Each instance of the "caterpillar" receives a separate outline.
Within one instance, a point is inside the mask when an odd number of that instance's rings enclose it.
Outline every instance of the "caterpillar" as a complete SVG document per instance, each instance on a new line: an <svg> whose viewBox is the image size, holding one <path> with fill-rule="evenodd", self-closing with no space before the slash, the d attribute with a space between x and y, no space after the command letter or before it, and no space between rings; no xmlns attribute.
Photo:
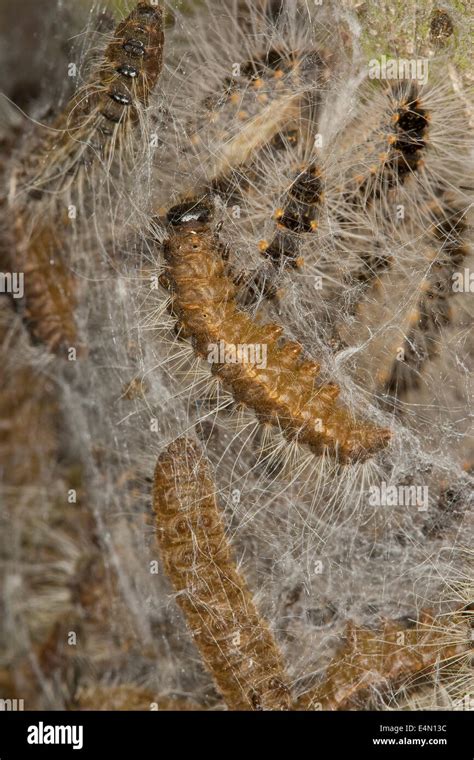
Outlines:
<svg viewBox="0 0 474 760"><path fill-rule="evenodd" d="M229 710L287 710L290 706L290 697L280 652L266 623L259 615L245 582L236 567L216 500L215 488L208 465L196 444L189 439L181 438L171 444L158 459L154 475L153 508L156 514L156 534L166 572L178 594L177 601L184 613L195 642Z"/></svg>
<svg viewBox="0 0 474 760"><path fill-rule="evenodd" d="M67 263L63 242L72 231L72 222L66 216L66 206L71 204L76 214L76 197L81 200L84 194L77 180L77 172L98 155L108 163L115 154L120 154L120 142L129 134L129 129L139 118L138 104L144 107L161 71L163 42L162 8L139 3L127 18L119 24L105 52L104 61L94 78L74 96L57 122L52 135L47 137L34 154L33 164L27 157L16 180L19 189L12 201L14 222L13 235L15 250L12 265L25 274L25 293L22 312L34 339L45 344L52 353L66 355L70 348L81 351L75 317L77 302L76 278ZM53 201L53 207L35 209L33 204L42 198L45 192ZM73 205L69 190L73 179L76 185ZM104 153L107 148L109 152L108 158Z"/></svg>
<svg viewBox="0 0 474 760"><path fill-rule="evenodd" d="M26 160L19 181L24 181L29 198L40 198L44 190L60 190L69 184L80 168L93 162L98 155L108 165L115 152L119 152L130 129L139 119L139 106L144 108L161 72L164 40L163 27L163 13L160 6L138 3L126 19L118 24L112 40L106 48L102 63L92 72L90 80L78 90L56 121L52 133L42 140L34 154L34 161Z"/></svg>
<svg viewBox="0 0 474 760"><path fill-rule="evenodd" d="M395 90L393 98L402 97L394 115L395 128L394 139L391 140L393 153L388 162L387 172L388 176L388 186L392 188L397 182L404 182L407 176L418 169L421 161L421 151L426 147L426 134L429 122L428 112L424 107L417 92L417 88L412 85L406 94L401 87Z"/></svg>
<svg viewBox="0 0 474 760"><path fill-rule="evenodd" d="M363 159L364 163L361 172L351 168L354 173L351 184L356 183L356 189L342 190L346 216L340 218L340 222L343 233L345 228L350 230L354 225L355 214L362 205L365 210L365 214L369 215L371 206L378 201L381 206L374 209L376 214L387 214L387 206L390 196L406 182L407 178L413 176L421 165L423 153L426 146L427 133L429 122L429 113L425 108L414 84L402 83L391 87L385 94L391 114L391 123L388 130L384 127L382 131L386 144L374 162L369 164L369 172L366 171L367 155ZM361 266L352 284L365 286L382 272L391 266L391 257L377 251L360 251Z"/></svg>
<svg viewBox="0 0 474 760"><path fill-rule="evenodd" d="M212 374L232 391L235 400L255 411L259 422L280 428L287 440L306 444L316 456L329 452L343 464L364 461L387 445L390 439L390 432L353 419L346 409L336 404L340 389L335 385L316 385L315 380L320 366L312 360L302 360L302 345L282 339L283 328L276 323L262 324L238 309L235 300L236 286L224 273L224 263L219 254L219 246L211 227L212 210L209 203L190 202L170 209L167 217L169 224L169 238L165 245L166 274L172 295L173 308L178 317L183 336L192 337L195 353L202 358L209 358L209 347L213 343L263 345L267 351L267 367L262 369L244 362L223 364L216 361L212 367Z"/></svg>
<svg viewBox="0 0 474 760"><path fill-rule="evenodd" d="M415 680L428 676L441 661L446 668L446 663L454 662L466 655L470 649L470 630L465 620L452 638L446 635L449 631L427 611L421 614L416 627L404 629L395 621L388 621L380 632L358 626L351 622L346 625L345 644L329 666L321 684L301 697L296 703L297 709L304 710L318 709L329 710L340 710L359 709L366 704L372 691L381 693L412 685Z"/></svg>
<svg viewBox="0 0 474 760"><path fill-rule="evenodd" d="M282 206L275 214L278 226L278 230L273 239L268 245L263 240L261 248L263 255L271 260L274 265L278 265L282 262L285 267L302 268L303 260L298 256L299 244L299 235L314 232L317 228L317 208L323 198L320 171L315 162L311 162L308 166L304 167L295 178L288 191Z"/></svg>
<svg viewBox="0 0 474 760"><path fill-rule="evenodd" d="M456 268L450 261L449 248L443 240L443 225L449 230L449 218L456 219L462 208L467 219L470 157L466 140L466 118L455 99L450 85L441 80L439 71L430 72L431 86L400 85L394 90L407 89L407 101L417 97L406 113L407 121L403 126L413 126L401 140L401 147L406 153L405 142L410 146L408 154L398 156L403 168L401 178L392 169L389 174L391 187L386 186L377 203L368 210L365 224L371 223L377 234L375 242L357 226L357 212L348 217L346 250L350 253L351 231L367 241L363 248L356 238L357 254L364 264L347 274L346 284L353 287L339 299L347 318L336 332L349 345L359 344L360 354L357 358L358 375L363 374L363 382L391 405L396 397L406 395L411 388L420 390L420 372L438 353L441 329L451 320L447 291L450 287L449 279ZM403 99L401 95L394 117L398 124ZM372 371L376 356L377 372ZM380 104L386 107L386 95ZM460 250L465 248L459 240ZM462 187L456 190L458 181Z"/></svg>
<svg viewBox="0 0 474 760"><path fill-rule="evenodd" d="M61 247L61 237L57 230L50 225L41 226L28 236L28 243L24 242L25 238L24 221L20 215L15 222L15 230L17 242L16 261L24 275L25 291L21 312L33 338L42 343L53 353L66 356L71 348L80 353L84 350L80 343L74 314L77 303L76 287L73 274L64 262Z"/></svg>

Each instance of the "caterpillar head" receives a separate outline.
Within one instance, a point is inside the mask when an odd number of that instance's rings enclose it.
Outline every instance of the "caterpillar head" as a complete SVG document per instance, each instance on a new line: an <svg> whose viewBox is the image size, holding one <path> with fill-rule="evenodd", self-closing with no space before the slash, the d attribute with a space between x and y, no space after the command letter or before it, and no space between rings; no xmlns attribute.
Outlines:
<svg viewBox="0 0 474 760"><path fill-rule="evenodd" d="M161 7L155 4L152 5L141 1L131 13L131 18L135 20L140 20L144 22L153 22L158 18L161 20L163 16L163 11Z"/></svg>
<svg viewBox="0 0 474 760"><path fill-rule="evenodd" d="M211 202L206 199L200 200L194 199L174 206L167 212L167 221L171 227L180 227L199 228L208 227L213 218L213 208Z"/></svg>

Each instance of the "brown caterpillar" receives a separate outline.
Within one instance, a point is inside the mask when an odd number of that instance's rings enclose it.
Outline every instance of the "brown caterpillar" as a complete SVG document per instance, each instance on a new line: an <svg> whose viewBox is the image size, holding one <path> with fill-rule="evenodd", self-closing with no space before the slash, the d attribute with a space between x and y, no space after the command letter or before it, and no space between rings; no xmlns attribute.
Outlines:
<svg viewBox="0 0 474 760"><path fill-rule="evenodd" d="M40 196L42 186L76 172L79 165L86 161L83 155L90 148L86 162L92 161L94 153L101 153L108 142L113 152L117 138L126 133L129 124L134 124L138 118L137 103L145 105L161 71L163 39L161 8L139 3L129 16L118 25L113 40L106 49L102 63L94 72L89 82L80 89L68 104L53 127L54 133L42 141L36 152L39 156L32 165L25 163L26 175L31 174L31 169L37 169L29 195L36 198Z"/></svg>
<svg viewBox="0 0 474 760"><path fill-rule="evenodd" d="M453 629L453 641L448 641L448 629L435 620L428 611L421 615L417 627L405 629L395 622L387 622L382 630L377 632L348 623L345 634L346 641L340 653L328 667L323 682L298 700L296 708L300 710L340 710L361 709L361 705L366 705L372 691L387 693L403 686L409 686L415 679L428 676L438 664L456 660L469 652L470 631L467 622L463 624L462 633Z"/></svg>
<svg viewBox="0 0 474 760"><path fill-rule="evenodd" d="M74 313L76 302L75 285L73 275L65 263L61 254L61 240L59 234L51 225L39 226L28 240L28 245L23 244L24 236L22 216L16 219L15 231L18 242L17 254L17 265L24 272L25 294L25 301L22 315L33 337L42 343L52 352L66 356L70 348L81 348L78 344L78 336Z"/></svg>
<svg viewBox="0 0 474 760"><path fill-rule="evenodd" d="M115 96L116 92L131 96L132 100L147 105L149 95L155 84L161 71L162 65L164 38L163 27L163 9L156 4L139 3L136 7L117 28L113 40L108 47L105 56L110 63L110 75L114 77L109 82L105 70L102 75L103 82L107 87L107 93L113 105L117 106L112 120L120 119L128 107L132 105L132 115L136 118L133 103L125 102ZM104 116L109 119L110 112ZM133 90L129 88L134 84Z"/></svg>
<svg viewBox="0 0 474 760"><path fill-rule="evenodd" d="M299 247L300 235L314 232L317 228L317 209L323 198L320 171L313 161L296 176L287 193L282 208L278 209L275 215L278 225L278 229L273 239L268 245L262 240L261 248L262 254L276 266L282 263L286 267L301 268L304 262L299 255Z"/></svg>
<svg viewBox="0 0 474 760"><path fill-rule="evenodd" d="M162 67L163 24L161 8L139 3L127 18L118 25L113 39L105 51L104 61L95 78L75 95L57 122L54 133L43 141L31 165L26 161L21 169L20 190L26 187L28 202L41 199L44 191L61 191L64 183L84 165L86 150L89 163L98 152L102 157L107 146L110 159L120 146L120 139L127 135L129 127L138 121L137 103L146 105L149 94L156 82ZM74 313L77 300L75 279L65 260L63 239L67 236L62 220L64 212L58 205L45 209L46 221L35 218L44 210L31 212L31 206L23 199L14 201L14 243L16 250L12 267L23 272L25 277L25 298L23 314L34 338L45 344L52 352L64 354L71 347L77 348L78 339ZM53 195L57 203L66 203L63 198Z"/></svg>
<svg viewBox="0 0 474 760"><path fill-rule="evenodd" d="M390 431L353 419L348 410L336 403L340 388L333 384L317 385L315 379L319 371L319 364L301 359L302 348L300 344L280 339L284 328L275 323L263 324L239 309L236 303L236 286L225 273L225 266L220 255L218 242L211 228L211 210L209 205L190 202L173 208L168 212L169 238L165 246L165 257L167 264L167 278L173 299L173 309L178 318L183 336L192 338L195 352L199 357L208 358L210 345L258 344L266 347L267 357L265 369L241 360L234 363L213 363L212 372L233 394L235 401L254 410L260 423L278 427L287 440L305 444L318 456L328 451L343 463L363 461L386 446L390 438Z"/></svg>
<svg viewBox="0 0 474 760"><path fill-rule="evenodd" d="M177 594L177 601L184 613L195 642L227 705L232 710L289 710L290 698L280 651L266 623L259 615L246 584L236 567L216 499L215 487L208 465L195 443L185 438L179 438L158 458L154 476L153 505L156 516L156 533L166 571Z"/></svg>
<svg viewBox="0 0 474 760"><path fill-rule="evenodd" d="M163 13L161 7L138 3L135 9L117 26L113 39L106 49L102 63L94 72L90 81L79 90L66 107L54 126L54 132L44 140L39 148L39 156L33 165L36 170L29 192L37 197L43 187L53 181L63 182L83 164L92 162L96 154L103 156L107 147L111 156L117 148L116 144L139 119L138 105L147 106L149 96L161 72L164 40L163 27ZM26 164L27 175L31 174L31 167Z"/></svg>

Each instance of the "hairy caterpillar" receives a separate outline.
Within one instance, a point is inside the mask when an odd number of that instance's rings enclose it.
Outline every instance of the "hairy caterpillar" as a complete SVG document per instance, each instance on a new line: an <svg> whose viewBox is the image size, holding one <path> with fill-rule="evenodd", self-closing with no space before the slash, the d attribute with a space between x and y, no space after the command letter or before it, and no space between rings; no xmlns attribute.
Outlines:
<svg viewBox="0 0 474 760"><path fill-rule="evenodd" d="M362 461L384 448L390 440L390 432L352 419L347 410L335 404L340 389L334 385L316 385L314 377L319 373L319 364L301 359L302 347L297 343L279 340L283 330L278 324L260 324L238 309L235 300L235 285L225 274L216 239L210 225L211 209L209 205L190 202L169 210L170 235L165 247L167 274L173 298L173 308L178 317L184 337L192 337L196 354L207 359L210 344L261 344L267 346L267 368L263 369L243 363L231 364L214 363L212 373L231 389L236 401L253 409L261 423L279 427L288 440L308 445L312 452L318 456L327 451L344 463Z"/></svg>
<svg viewBox="0 0 474 760"><path fill-rule="evenodd" d="M370 212L370 206L376 203L375 214L386 214L390 196L416 172L421 163L429 121L428 113L422 104L416 86L403 83L389 89L386 93L388 108L392 115L388 130L384 129L385 148L369 167L369 174L366 173L367 155L363 157L363 173L357 174L357 168L350 170L356 172L353 180L357 185L357 190L343 190L343 198L348 218L341 220L342 231L346 227L351 228L354 224L354 214L363 204L366 214ZM391 258L384 253L370 252L361 252L362 267L355 277L355 284L366 285L391 265Z"/></svg>
<svg viewBox="0 0 474 760"><path fill-rule="evenodd" d="M150 92L156 82L162 66L163 32L162 11L160 7L139 3L126 19L118 25L112 41L106 49L103 63L89 83L78 91L59 118L53 132L42 141L32 161L29 154L13 184L19 186L12 201L14 221L13 237L16 250L11 264L25 274L25 293L23 313L34 338L42 342L53 352L65 355L69 348L78 349L78 334L74 316L77 299L75 278L68 264L63 242L72 232L73 225L66 215L66 207L72 208L75 220L78 199L82 203L84 194L77 177L79 170L99 156L107 165L122 148L121 142L128 136L130 127L139 119L138 104L146 106ZM46 208L35 209L34 205L46 195ZM50 207L50 197L56 206Z"/></svg>
<svg viewBox="0 0 474 760"><path fill-rule="evenodd" d="M429 121L427 111L423 106L415 86L411 86L406 93L406 86L396 88L391 98L398 102L394 117L394 134L389 140L393 153L389 158L387 170L389 187L394 186L397 182L403 182L407 176L418 168L421 160L421 152L426 144L425 139Z"/></svg>
<svg viewBox="0 0 474 760"><path fill-rule="evenodd" d="M468 653L470 648L470 630L466 622L461 621L461 629L455 631L455 641L450 641L445 628L427 612L420 616L415 628L402 629L396 622L387 622L379 633L348 623L345 635L346 642L339 654L329 666L321 685L301 697L297 704L298 709L315 709L338 710L359 709L366 704L372 690L385 692L412 685L415 680L426 676L441 662L445 668L447 663L454 662Z"/></svg>
<svg viewBox="0 0 474 760"><path fill-rule="evenodd" d="M338 334L348 346L358 346L355 362L359 380L392 406L395 396L404 400L403 409L413 421L421 422L427 405L433 403L433 387L430 382L431 375L437 372L439 354L448 339L448 325L454 330L462 317L463 305L450 305L451 279L466 255L470 187L468 178L472 163L466 139L466 118L449 85L441 81L439 72L429 74L433 82L428 86L416 86L417 104L414 110L413 155L407 155L416 167L401 176L412 180L398 181L381 195L377 207L369 211L367 218L373 222L377 235L376 246L370 241L359 253L364 262L363 268L350 273L346 280L354 286L344 305L349 317L344 319ZM443 388L439 385L436 403L449 403L441 399ZM413 91L415 86L404 86Z"/></svg>
<svg viewBox="0 0 474 760"><path fill-rule="evenodd" d="M290 699L280 652L267 625L258 614L244 580L236 568L216 501L215 487L207 464L198 448L190 439L177 439L159 458L154 472L153 507L156 513L156 533L166 571L178 595L177 600L184 613L198 648L229 708L252 710L285 710L290 708Z"/></svg>
<svg viewBox="0 0 474 760"><path fill-rule="evenodd" d="M33 337L44 344L51 352L67 356L70 348L79 348L77 327L74 314L77 301L75 284L73 274L64 262L61 247L61 238L57 231L51 226L40 227L29 235L26 250L22 250L21 243L23 239L23 220L21 216L16 220L15 231L19 242L17 250L17 265L21 266L25 279L25 297L22 315Z"/></svg>
<svg viewBox="0 0 474 760"><path fill-rule="evenodd" d="M276 212L275 216L279 228L273 239L268 245L262 243L262 253L276 265L282 262L286 266L300 268L303 262L298 255L298 236L302 234L312 232L317 229L317 207L322 200L322 185L319 171L315 163L311 163L297 175L289 189L281 209Z"/></svg>
<svg viewBox="0 0 474 760"><path fill-rule="evenodd" d="M163 40L163 12L159 6L139 2L132 12L117 27L112 40L106 48L102 62L92 73L90 79L73 97L57 120L52 133L43 140L33 161L27 160L20 178L20 186L25 182L29 197L38 197L43 190L61 190L67 186L80 167L91 162L98 156L108 165L130 129L139 119L138 106L147 106L149 95L156 83L162 68ZM109 151L108 157L104 151Z"/></svg>

